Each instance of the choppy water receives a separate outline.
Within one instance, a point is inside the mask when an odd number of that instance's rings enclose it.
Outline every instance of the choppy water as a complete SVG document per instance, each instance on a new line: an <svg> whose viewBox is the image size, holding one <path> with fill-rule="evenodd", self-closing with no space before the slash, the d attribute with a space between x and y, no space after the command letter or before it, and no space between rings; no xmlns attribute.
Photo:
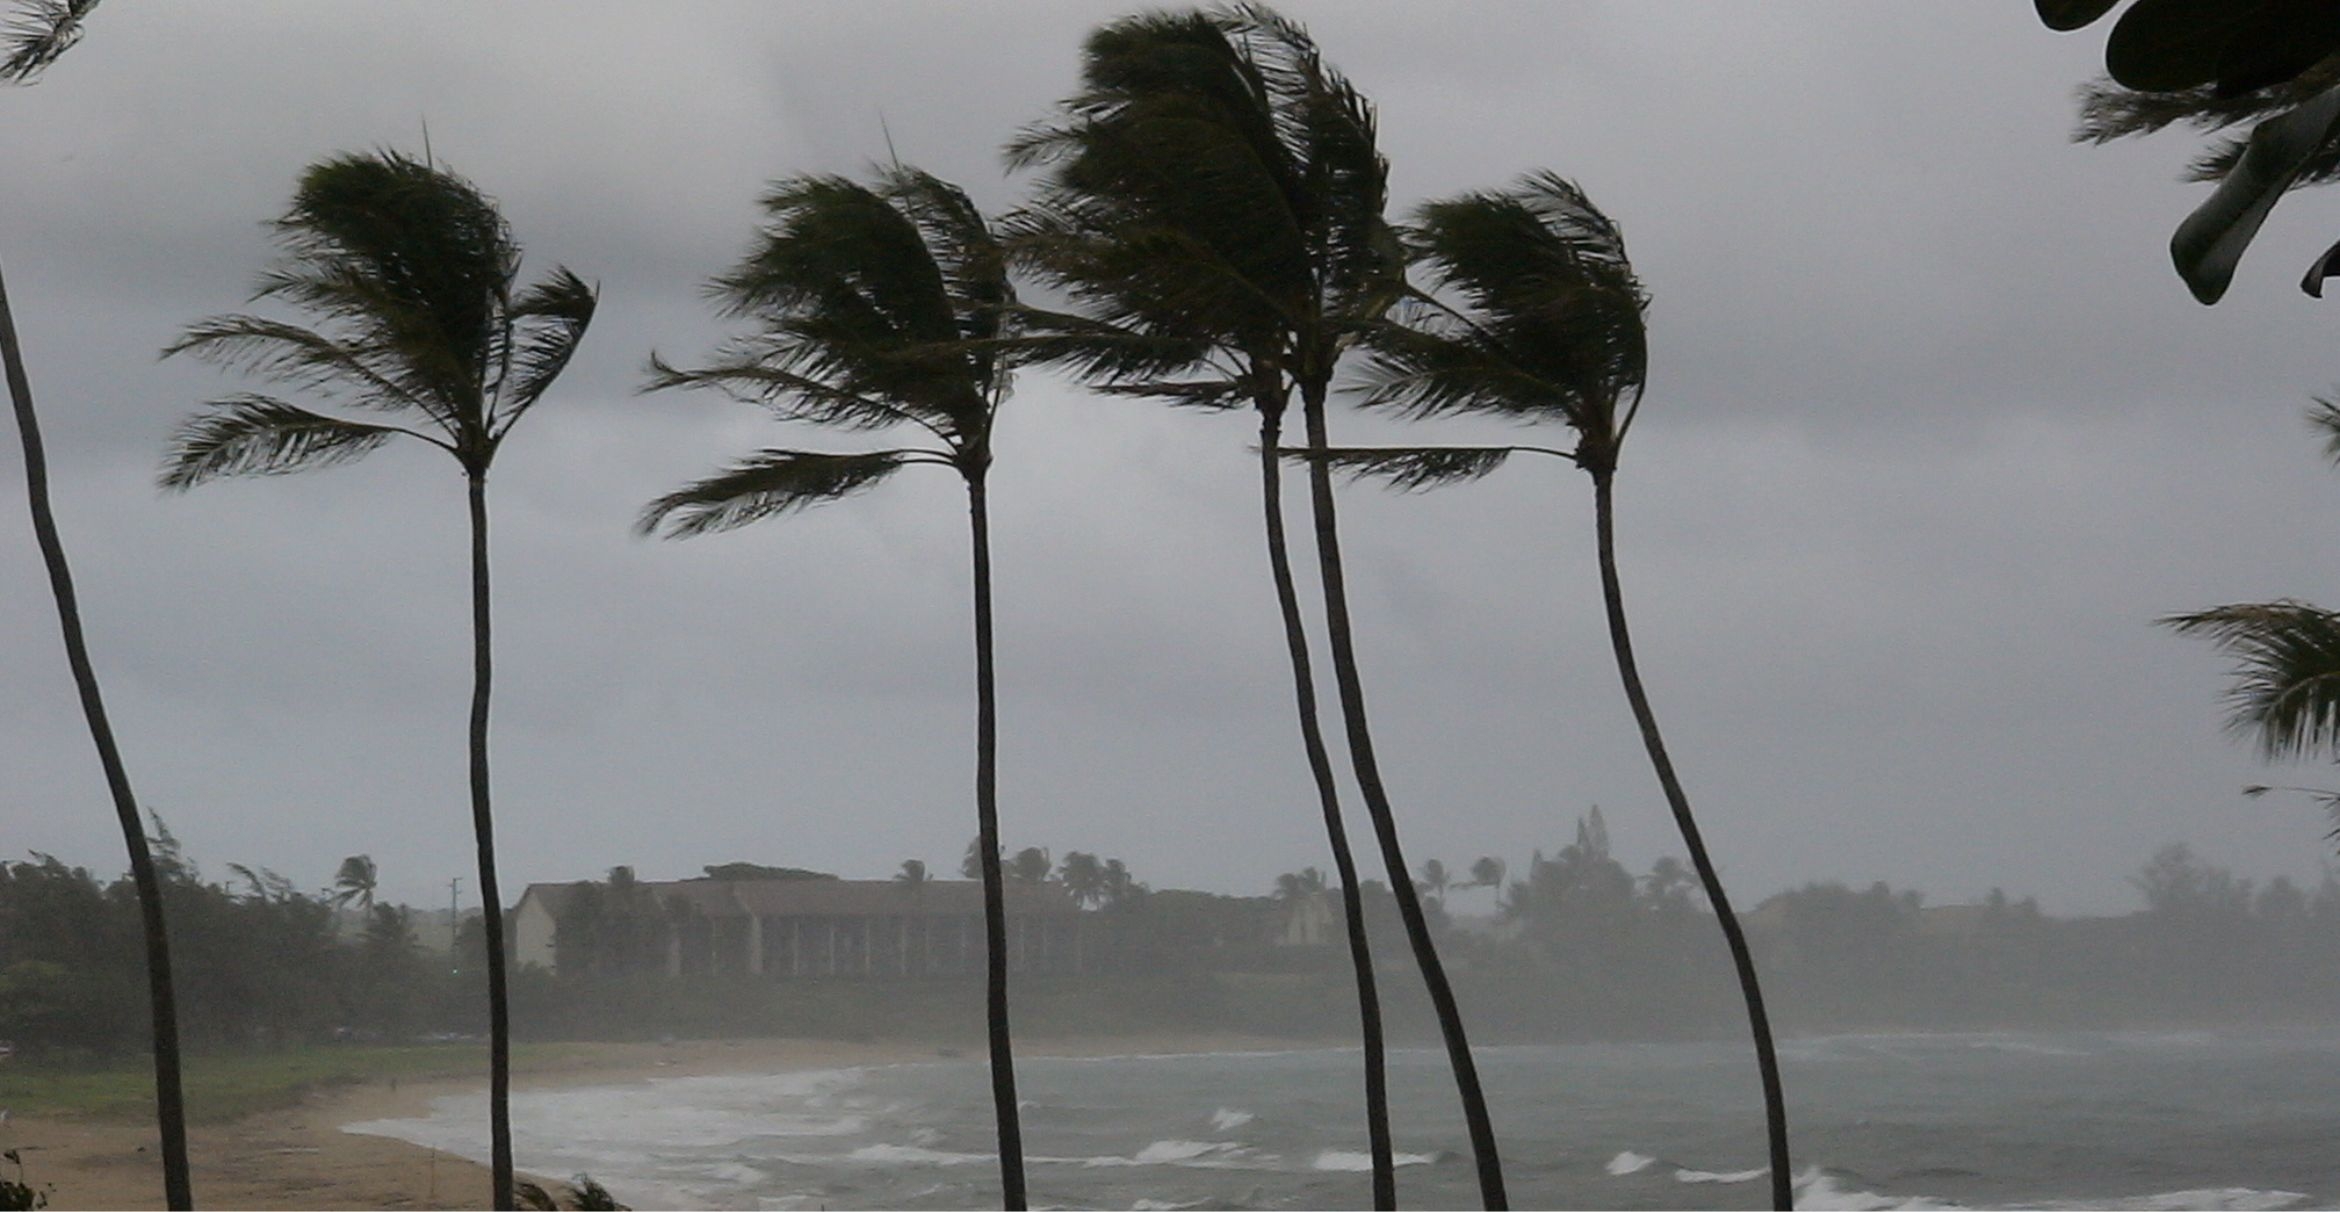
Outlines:
<svg viewBox="0 0 2340 1212"><path fill-rule="evenodd" d="M1840 1037L1787 1043L1782 1050L1802 1206L1845 1208L2296 1208L2340 1206L2340 1035L2138 1033ZM797 1208L935 1208L997 1206L987 1076L979 1060L798 1073L696 1077L515 1095L515 1149L521 1168L559 1176L586 1170L636 1207ZM1369 1194L1356 1053L1307 1049L1285 1053L1020 1060L1029 1182L1034 1206L1120 1208L1361 1207ZM1683 1208L1766 1205L1759 1088L1747 1049L1718 1044L1492 1047L1479 1052L1515 1205L1532 1207ZM1400 1201L1407 1207L1476 1207L1476 1189L1443 1052L1395 1052L1391 1072ZM350 1126L484 1159L485 1099L442 1098L428 1117Z"/></svg>

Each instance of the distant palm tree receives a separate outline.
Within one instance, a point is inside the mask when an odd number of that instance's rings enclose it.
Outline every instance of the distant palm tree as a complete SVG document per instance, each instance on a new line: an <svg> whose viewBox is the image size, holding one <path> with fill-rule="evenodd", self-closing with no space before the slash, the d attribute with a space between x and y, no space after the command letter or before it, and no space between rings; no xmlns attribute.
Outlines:
<svg viewBox="0 0 2340 1212"><path fill-rule="evenodd" d="M1472 863L1469 887L1483 887L1491 890L1495 900L1495 907L1499 913L1502 908L1502 890L1506 874L1506 865L1501 859L1493 856L1483 856Z"/></svg>
<svg viewBox="0 0 2340 1212"><path fill-rule="evenodd" d="M1312 866L1298 871L1278 875L1274 897L1280 900L1297 900L1321 894L1327 889L1324 874L1317 868Z"/></svg>
<svg viewBox="0 0 2340 1212"><path fill-rule="evenodd" d="M1355 866L1318 723L1313 671L1285 540L1277 448L1290 397L1297 391L1312 444L1323 445L1324 399L1337 365L1364 324L1383 315L1403 286L1402 251L1383 216L1387 184L1370 103L1325 62L1304 30L1258 5L1199 12L1143 14L1095 30L1086 43L1082 93L1061 104L1057 120L1030 128L1009 147L1010 163L1051 169L1014 226L1024 261L1070 296L1083 315L1054 323L1052 356L1108 391L1209 408L1252 406L1260 414L1262 501L1270 566L1286 635L1302 736L1340 883L1359 1005L1374 1206L1395 1206L1381 1017ZM1506 1205L1497 1146L1460 1014L1415 893L1372 745L1351 637L1330 480L1311 476L1311 506L1332 660L1352 761L1414 955L1426 982L1452 1063L1487 1207Z"/></svg>
<svg viewBox="0 0 2340 1212"><path fill-rule="evenodd" d="M893 878L895 883L914 893L922 891L933 880L923 860L909 859L903 861L900 870Z"/></svg>
<svg viewBox="0 0 2340 1212"><path fill-rule="evenodd" d="M1004 876L1019 883L1036 886L1046 882L1054 866L1052 858L1044 848L1028 847L1019 851L1009 859Z"/></svg>
<svg viewBox="0 0 2340 1212"><path fill-rule="evenodd" d="M1095 854L1071 850L1058 866L1058 878L1075 903L1085 908L1096 905L1105 898L1105 873L1103 865Z"/></svg>
<svg viewBox="0 0 2340 1212"><path fill-rule="evenodd" d="M1616 565L1613 498L1618 454L1639 406L1647 368L1644 291L1627 258L1621 233L1574 185L1550 173L1538 173L1508 191L1472 194L1423 206L1413 237L1432 278L1431 292L1416 294L1406 324L1381 328L1369 405L1396 408L1416 416L1472 411L1524 422L1558 422L1575 431L1570 451L1530 446L1313 449L1293 454L1321 472L1340 468L1408 490L1485 476L1518 452L1564 458L1590 474L1594 484L1597 555L1613 652L1628 702L1652 765L1729 946L1749 1016L1765 1100L1773 1200L1782 1209L1793 1204L1785 1110L1772 1036L1750 950L1720 882L1664 744L1634 657Z"/></svg>
<svg viewBox="0 0 2340 1212"><path fill-rule="evenodd" d="M0 280L0 354L22 448L29 513L50 586L70 670L124 839L141 916L155 1074L156 1110L166 1201L171 1209L193 1208L173 976L160 884L134 794L110 724L80 618L77 596L49 497L47 461L30 384L4 285ZM82 22L98 0L25 0L0 35L7 54L0 61L0 80L28 85L82 36Z"/></svg>
<svg viewBox="0 0 2340 1212"><path fill-rule="evenodd" d="M1448 889L1453 885L1454 881L1441 860L1433 858L1425 861L1421 867L1418 880L1420 890L1437 900L1442 910Z"/></svg>
<svg viewBox="0 0 2340 1212"><path fill-rule="evenodd" d="M491 1168L496 1207L512 1208L514 1196L509 1117L509 1024L503 930L490 801L488 731L492 661L486 483L495 453L567 365L595 311L596 291L564 267L524 290L516 287L521 253L495 203L465 179L437 165L384 151L325 158L303 172L289 211L273 225L283 256L262 278L254 299L280 299L307 308L325 323L317 329L246 313L213 317L193 324L164 354L189 353L328 402L394 420L356 422L261 393L240 393L212 402L178 429L161 474L163 487L180 491L223 476L282 474L350 462L401 436L424 442L452 456L465 475L470 517L474 675L469 728L469 784L486 952L491 1044Z"/></svg>
<svg viewBox="0 0 2340 1212"><path fill-rule="evenodd" d="M968 492L972 545L977 696L976 867L984 888L990 1059L1005 1203L1022 1209L1026 1197L1006 990L1006 937L996 801L996 720L987 481L994 420L1008 390L1016 355L999 340L1013 295L998 237L960 189L923 172L896 165L870 187L840 177L802 176L777 183L762 201L770 220L744 263L712 284L728 315L757 322L762 331L725 345L706 368L680 369L653 358L650 389L709 387L768 408L781 419L865 430L904 428L922 431L934 444L852 453L770 449L651 504L641 528L677 537L724 530L844 497L873 486L909 464L936 465L956 470Z"/></svg>
<svg viewBox="0 0 2340 1212"><path fill-rule="evenodd" d="M331 901L338 907L346 908L354 903L362 913L370 911L375 902L378 874L375 862L367 855L353 855L344 859L337 870Z"/></svg>

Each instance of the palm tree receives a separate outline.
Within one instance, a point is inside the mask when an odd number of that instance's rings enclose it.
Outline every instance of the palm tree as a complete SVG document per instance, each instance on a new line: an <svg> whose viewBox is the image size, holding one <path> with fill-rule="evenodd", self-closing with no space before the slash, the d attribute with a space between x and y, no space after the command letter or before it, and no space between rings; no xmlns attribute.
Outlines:
<svg viewBox="0 0 2340 1212"><path fill-rule="evenodd" d="M354 903L359 906L361 913L370 911L374 904L378 877L376 865L369 855L353 855L344 859L337 870L330 899L337 907L346 908Z"/></svg>
<svg viewBox="0 0 2340 1212"><path fill-rule="evenodd" d="M1538 173L1506 192L1478 193L1423 206L1413 237L1437 293L1417 293L1405 324L1380 330L1369 406L1395 407L1416 416L1470 411L1523 422L1560 422L1575 432L1573 450L1536 447L1321 448L1295 453L1322 474L1337 467L1409 490L1485 476L1518 452L1564 457L1593 477L1598 562L1612 648L1626 697L1662 790L1727 941L1747 1008L1764 1092L1773 1200L1782 1209L1792 1205L1785 1111L1772 1037L1753 961L1664 744L1634 657L1616 564L1612 497L1619 450L1638 408L1646 376L1645 294L1628 260L1620 231L1574 185L1550 173Z"/></svg>
<svg viewBox="0 0 2340 1212"><path fill-rule="evenodd" d="M1506 874L1506 866L1502 859L1492 856L1483 856L1473 862L1471 869L1471 879L1467 887L1483 887L1492 890L1497 911L1502 910L1502 890Z"/></svg>
<svg viewBox="0 0 2340 1212"><path fill-rule="evenodd" d="M1443 911L1447 890L1454 885L1454 881L1441 860L1433 858L1425 861L1421 867L1418 879L1418 889L1436 899Z"/></svg>
<svg viewBox="0 0 2340 1212"><path fill-rule="evenodd" d="M29 513L50 586L69 667L124 839L141 916L155 1073L156 1111L167 1205L174 1210L193 1207L173 977L160 883L128 775L110 724L80 618L77 595L49 497L46 456L29 379L4 285L0 280L0 368L4 371L22 448ZM98 0L27 0L0 34L8 53L0 61L0 80L29 85L82 35L82 22Z"/></svg>
<svg viewBox="0 0 2340 1212"><path fill-rule="evenodd" d="M1370 104L1323 60L1304 30L1259 6L1130 17L1094 31L1085 45L1084 92L1062 103L1057 120L1030 128L1008 148L1011 164L1049 168L1035 199L1013 223L1023 259L1085 311L1080 318L1050 318L1051 358L1070 365L1107 391L1211 408L1251 406L1260 413L1260 478L1270 568L1282 616L1302 736L1340 883L1359 1002L1375 1207L1395 1206L1382 1028L1357 874L1317 716L1314 678L1285 539L1277 447L1292 392L1298 391L1312 444L1323 444L1323 403L1336 365L1364 323L1384 313L1402 284L1402 253L1383 216L1387 181ZM1352 759L1390 881L1449 1050L1488 1207L1506 1204L1496 1142L1459 1014L1411 880L1374 755L1350 633L1329 478L1313 478L1311 504L1334 672Z"/></svg>
<svg viewBox="0 0 2340 1212"><path fill-rule="evenodd" d="M1028 847L1019 851L1009 859L1004 876L1019 883L1036 886L1046 882L1054 866L1053 860L1045 849L1037 847Z"/></svg>
<svg viewBox="0 0 2340 1212"><path fill-rule="evenodd" d="M910 859L904 860L899 871L893 878L895 883L903 887L914 895L921 893L932 880L926 865L922 860Z"/></svg>
<svg viewBox="0 0 2340 1212"><path fill-rule="evenodd" d="M2281 599L2272 602L2228 605L2158 620L2183 634L2204 636L2238 662L2227 696L2230 732L2253 739L2266 760L2293 758L2315 753L2340 755L2340 614L2302 601ZM2324 457L2340 467L2340 400L2318 399L2306 418L2322 437ZM2333 839L2340 840L2340 795L2320 789L2255 785L2243 789L2253 799L2273 791L2300 792L2317 801L2334 819Z"/></svg>
<svg viewBox="0 0 2340 1212"><path fill-rule="evenodd" d="M1095 854L1071 850L1058 866L1058 877L1067 893L1079 906L1086 908L1101 903L1105 894L1105 873L1103 865Z"/></svg>
<svg viewBox="0 0 2340 1212"><path fill-rule="evenodd" d="M273 225L283 256L262 278L253 299L280 299L307 309L324 322L318 329L250 314L216 316L191 325L164 355L186 353L385 420L355 421L261 393L239 393L212 402L178 429L160 479L165 489L184 490L221 476L280 474L350 462L401 436L418 440L452 455L466 478L470 522L474 677L469 720L469 787L486 950L491 1037L491 1163L495 1205L510 1209L514 1196L509 1120L509 1030L501 899L497 883L487 749L492 662L486 483L494 454L569 362L595 310L596 290L563 267L526 289L516 289L521 254L494 202L452 171L390 151L330 156L303 172L290 209Z"/></svg>
<svg viewBox="0 0 2340 1212"><path fill-rule="evenodd" d="M778 418L862 430L906 428L924 432L933 444L844 454L772 448L651 504L641 528L678 537L724 530L844 497L873 486L907 465L954 468L967 488L971 524L977 697L975 862L984 890L991 1073L1006 1205L1021 1209L1026 1199L1006 992L1006 941L996 795L996 727L987 487L994 421L1017 357L1000 339L1013 296L999 239L961 190L926 173L895 165L872 188L837 176L802 176L777 183L762 201L770 219L742 264L712 284L728 315L760 324L761 332L725 344L706 368L680 370L653 357L650 389L709 387L769 408Z"/></svg>

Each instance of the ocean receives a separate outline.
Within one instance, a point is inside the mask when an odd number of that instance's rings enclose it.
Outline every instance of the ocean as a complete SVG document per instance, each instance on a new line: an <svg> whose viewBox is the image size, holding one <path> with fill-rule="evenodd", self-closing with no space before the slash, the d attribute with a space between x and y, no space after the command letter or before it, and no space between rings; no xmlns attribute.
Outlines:
<svg viewBox="0 0 2340 1212"><path fill-rule="evenodd" d="M1844 1036L1788 1041L1782 1049L1800 1206L1815 1208L2333 1208L2340 1196L2340 1034L2143 1032ZM630 1205L756 1209L997 1207L986 1069L978 1059L783 1074L695 1076L514 1095L515 1152L521 1169L555 1176L587 1172ZM1289 1052L1018 1060L1028 1178L1033 1207L1133 1209L1364 1207L1369 1191L1356 1051L1308 1048ZM1767 1206L1760 1094L1748 1048L1705 1043L1489 1047L1478 1052L1515 1205L1530 1208L1751 1208ZM1390 1057L1400 1203L1409 1209L1478 1207L1473 1171L1443 1051L1406 1048ZM440 1098L425 1117L348 1126L484 1160L485 1098Z"/></svg>

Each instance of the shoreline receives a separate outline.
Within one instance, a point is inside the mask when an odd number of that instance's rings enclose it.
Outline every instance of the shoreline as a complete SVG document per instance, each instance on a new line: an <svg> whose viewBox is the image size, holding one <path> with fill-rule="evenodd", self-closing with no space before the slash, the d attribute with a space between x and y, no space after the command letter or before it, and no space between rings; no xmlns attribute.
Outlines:
<svg viewBox="0 0 2340 1212"><path fill-rule="evenodd" d="M199 1206L215 1208L400 1209L482 1208L489 1205L489 1172L483 1164L395 1138L346 1132L346 1125L422 1116L442 1096L485 1096L485 1073L473 1079L373 1080L311 1091L298 1106L190 1128L192 1182ZM793 1072L952 1060L982 1062L982 1044L903 1041L857 1042L817 1039L742 1039L593 1044L554 1063L514 1071L515 1092L636 1083L666 1077ZM0 1149L20 1150L28 1183L48 1192L51 1209L161 1209L163 1202L158 1136L151 1124L19 1114L0 1126ZM1018 1041L1018 1057L1078 1058L1285 1050L1337 1044L1240 1035L1173 1033ZM554 1190L571 1176L531 1174L522 1158L522 1176Z"/></svg>

